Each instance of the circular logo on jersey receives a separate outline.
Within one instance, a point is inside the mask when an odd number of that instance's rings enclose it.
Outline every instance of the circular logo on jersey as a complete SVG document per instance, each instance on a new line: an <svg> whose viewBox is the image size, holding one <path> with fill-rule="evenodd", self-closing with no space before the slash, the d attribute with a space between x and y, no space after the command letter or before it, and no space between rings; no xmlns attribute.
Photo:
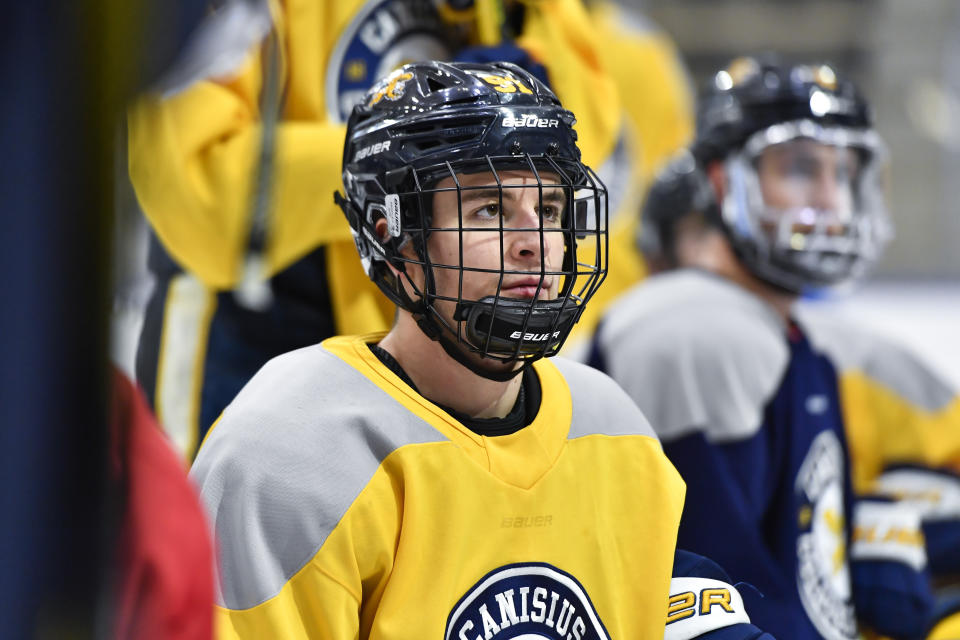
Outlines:
<svg viewBox="0 0 960 640"><path fill-rule="evenodd" d="M444 640L609 640L608 634L583 587L573 576L551 565L543 563L523 563L503 566L489 573L478 581L460 600L449 615Z"/></svg>
<svg viewBox="0 0 960 640"><path fill-rule="evenodd" d="M329 119L334 122L346 122L353 106L358 103L374 82L406 63L432 59L448 60L453 52L464 45L463 28L443 23L432 0L381 0L366 3L340 37L328 63L326 78L325 98Z"/></svg>
<svg viewBox="0 0 960 640"><path fill-rule="evenodd" d="M798 570L797 579L801 601L808 616L821 635L828 640L852 640L858 637L851 598L850 580L846 552L847 546L844 502L843 495L844 461L842 447L836 435L831 431L824 431L815 438L798 472L796 483L798 511L798 536L797 540Z"/></svg>

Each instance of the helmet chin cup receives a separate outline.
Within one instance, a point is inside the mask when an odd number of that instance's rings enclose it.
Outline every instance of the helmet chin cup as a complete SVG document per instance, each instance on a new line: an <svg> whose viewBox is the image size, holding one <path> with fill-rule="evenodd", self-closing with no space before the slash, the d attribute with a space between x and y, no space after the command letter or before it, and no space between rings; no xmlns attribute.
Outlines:
<svg viewBox="0 0 960 640"><path fill-rule="evenodd" d="M563 298L552 300L520 300L488 296L476 301L458 303L454 319L463 322L463 331L466 341L479 349L489 357L506 360L513 360L533 355L552 355L557 352L579 316L580 308Z"/></svg>

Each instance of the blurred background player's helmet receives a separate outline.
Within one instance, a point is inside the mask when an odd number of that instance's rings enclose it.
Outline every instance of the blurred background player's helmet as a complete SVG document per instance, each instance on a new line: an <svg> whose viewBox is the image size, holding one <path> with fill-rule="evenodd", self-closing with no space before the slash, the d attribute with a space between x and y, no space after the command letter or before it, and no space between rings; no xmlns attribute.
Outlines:
<svg viewBox="0 0 960 640"><path fill-rule="evenodd" d="M792 292L844 283L861 276L880 256L892 233L884 201L886 150L874 128L870 106L850 82L842 79L827 65L785 65L776 61L741 57L717 73L698 107L696 137L693 148L698 161L705 167L718 160L724 164L727 183L720 208L722 224L739 258L757 277Z"/></svg>
<svg viewBox="0 0 960 640"><path fill-rule="evenodd" d="M676 253L677 226L680 221L690 215L699 215L703 223L711 227L721 227L720 216L714 192L705 174L690 151L684 148L674 155L658 173L648 191L641 210L641 223L638 227L637 244L649 266L656 270L675 268L679 266Z"/></svg>
<svg viewBox="0 0 960 640"><path fill-rule="evenodd" d="M580 162L573 117L546 86L520 67L506 63L485 64L428 62L405 65L375 85L349 117L343 160L344 196L335 196L347 217L367 274L393 302L414 314L426 334L439 341L452 356L474 369L462 356L463 349L500 361L531 360L556 353L606 273L606 190L593 171ZM477 301L438 295L434 280L435 269L481 270L434 262L426 249L429 234L462 230L433 227L431 206L438 182L452 177L460 199L464 190L454 176L458 174L488 173L497 185L503 170L527 170L536 176L541 198L547 174L560 185L567 199L560 227L544 229L542 217L538 228L542 242L546 233L561 233L565 244L561 271L545 271L544 261L535 273L505 270L501 255L500 274L549 275L562 280L556 300L509 299L497 293ZM598 240L590 262L576 255L577 239L591 234ZM442 299L456 303L456 318L452 324L438 312L435 303ZM424 291L418 290L407 272L411 268L422 269L425 277ZM382 240L374 230L377 219L386 218L389 236ZM404 278L417 294L408 296L400 278ZM491 233L510 234L502 221ZM416 259L400 252L410 242ZM397 277L386 264L401 272Z"/></svg>

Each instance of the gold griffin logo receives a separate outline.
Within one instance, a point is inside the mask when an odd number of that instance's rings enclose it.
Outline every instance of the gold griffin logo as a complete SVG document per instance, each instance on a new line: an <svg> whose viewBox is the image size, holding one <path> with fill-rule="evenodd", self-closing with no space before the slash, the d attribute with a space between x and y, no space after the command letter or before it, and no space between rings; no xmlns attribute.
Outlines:
<svg viewBox="0 0 960 640"><path fill-rule="evenodd" d="M413 78L413 74L408 72L392 75L386 80L386 84L376 92L370 100L367 106L369 107L378 103L385 97L390 100L397 100L403 95L406 82Z"/></svg>

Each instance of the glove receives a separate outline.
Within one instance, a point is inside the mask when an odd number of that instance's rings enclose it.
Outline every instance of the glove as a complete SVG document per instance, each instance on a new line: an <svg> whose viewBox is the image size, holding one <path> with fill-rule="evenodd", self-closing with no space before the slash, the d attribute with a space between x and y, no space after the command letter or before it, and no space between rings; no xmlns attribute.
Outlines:
<svg viewBox="0 0 960 640"><path fill-rule="evenodd" d="M890 495L918 510L922 521L930 570L934 576L944 576L960 573L960 476L948 470L902 466L887 469L877 480L876 488L881 493Z"/></svg>
<svg viewBox="0 0 960 640"><path fill-rule="evenodd" d="M664 640L690 640L694 638L705 640L774 640L773 636L762 631L750 623L741 595L724 570L708 558L678 549L676 554L670 590Z"/></svg>
<svg viewBox="0 0 960 640"><path fill-rule="evenodd" d="M850 549L850 565L854 604L858 617L865 625L882 634L899 638L922 638L927 627L934 604L919 514L911 505L880 496L860 498L854 508L853 531Z"/></svg>

